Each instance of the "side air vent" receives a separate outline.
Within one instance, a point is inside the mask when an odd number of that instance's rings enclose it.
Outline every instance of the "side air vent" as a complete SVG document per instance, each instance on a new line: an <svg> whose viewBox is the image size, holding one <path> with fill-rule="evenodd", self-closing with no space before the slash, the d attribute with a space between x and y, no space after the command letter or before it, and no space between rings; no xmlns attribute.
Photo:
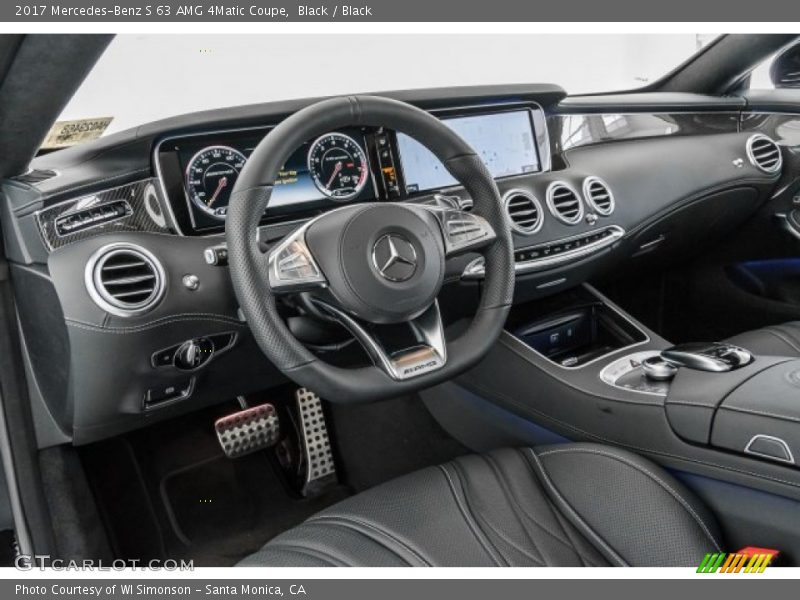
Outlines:
<svg viewBox="0 0 800 600"><path fill-rule="evenodd" d="M528 192L520 190L510 190L503 197L504 207L510 224L513 230L524 235L529 235L538 232L542 227L544 219L544 215L541 204L538 199Z"/></svg>
<svg viewBox="0 0 800 600"><path fill-rule="evenodd" d="M747 142L747 154L751 163L763 171L771 174L779 172L782 166L782 157L780 148L777 143L770 138L762 134L756 134L749 138Z"/></svg>
<svg viewBox="0 0 800 600"><path fill-rule="evenodd" d="M119 243L106 246L98 250L87 263L85 281L88 292L96 304L108 312L117 316L128 317L144 314L153 308L162 297L165 289L165 273L159 261L149 252L141 247L124 243Z"/></svg>
<svg viewBox="0 0 800 600"><path fill-rule="evenodd" d="M557 181L550 184L547 190L547 204L552 214L562 222L571 225L579 223L583 217L584 213L584 207L577 192L571 187L562 181Z"/></svg>
<svg viewBox="0 0 800 600"><path fill-rule="evenodd" d="M589 205L599 214L603 216L608 216L613 213L615 206L615 202L613 194L607 183L598 177L594 176L590 176L585 179L583 183L583 191L584 197Z"/></svg>

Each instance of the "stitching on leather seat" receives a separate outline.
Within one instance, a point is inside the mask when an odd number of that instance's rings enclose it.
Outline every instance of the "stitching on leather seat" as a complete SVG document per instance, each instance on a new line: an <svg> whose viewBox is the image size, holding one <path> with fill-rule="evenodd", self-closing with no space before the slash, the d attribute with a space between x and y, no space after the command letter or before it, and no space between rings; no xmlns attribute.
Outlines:
<svg viewBox="0 0 800 600"><path fill-rule="evenodd" d="M477 523L470 519L470 513L459 497L452 477L445 464L437 467L443 472L448 482L451 492L464 519L470 530L479 544L493 560L496 566L502 566L502 557L498 558L496 549L492 548L490 544L479 535Z"/></svg>
<svg viewBox="0 0 800 600"><path fill-rule="evenodd" d="M725 411L725 410L730 411L756 415L769 417L792 422L800 422L800 417L792 416L779 413L747 408L739 407L731 405L725 405L720 408L720 410Z"/></svg>
<svg viewBox="0 0 800 600"><path fill-rule="evenodd" d="M501 540L505 542L510 546L515 549L540 566L548 566L544 556L529 534L527 536L533 547L539 554L538 558L534 556L531 552L521 547L511 539L502 530L502 528L493 524L485 513L472 509L470 486L462 468L458 461L451 462L459 481L464 497L471 516L484 534L489 542L491 542L490 537L484 530L481 524L485 524ZM512 566L512 562L501 550L494 542L491 546L496 550L501 557L508 566ZM519 522L520 528L528 534L522 522ZM477 456L481 459L486 460L487 456ZM499 478L495 475L499 485Z"/></svg>
<svg viewBox="0 0 800 600"><path fill-rule="evenodd" d="M383 536L400 546L422 563L425 566L433 566L431 562L424 558L421 554L404 542L389 532L375 525L349 516L337 515L322 515L306 520L306 524L311 523L321 525L338 526L355 532L371 540L392 553L405 562L410 566L413 566L410 561L395 549L381 540L366 533L353 525L359 525L366 528L379 536Z"/></svg>
<svg viewBox="0 0 800 600"><path fill-rule="evenodd" d="M764 480L787 485L796 488L800 488L800 483L793 481L757 472L740 469L735 467L706 460L669 452L656 448L649 448L602 436L573 425L558 418L520 402L503 393L488 389L476 383L472 382L476 389L484 393L483 399L491 402L491 398L499 399L518 408L527 416L534 414L549 422L556 423L560 427L581 435L593 441L611 444L634 451L651 454L724 470ZM663 406L645 405L651 408L663 410Z"/></svg>
<svg viewBox="0 0 800 600"><path fill-rule="evenodd" d="M574 548L576 553L583 562L583 566L597 567L609 565L596 562L594 556L590 557L583 549L579 548L579 544L585 544L591 546L588 541L583 538L580 533L568 519L556 509L552 501L548 497L548 504L553 512L555 517L565 534L569 539Z"/></svg>
<svg viewBox="0 0 800 600"><path fill-rule="evenodd" d="M582 448L571 448L567 449L554 449L540 453L540 457L562 453L585 453L599 455L623 463L648 476L672 496L693 518L712 542L717 550L721 552L721 547L712 534L704 521L681 495L656 475L644 467L633 462L625 458L606 452L594 449Z"/></svg>
<svg viewBox="0 0 800 600"><path fill-rule="evenodd" d="M527 528L522 517L518 512L516 503L511 493L507 488L509 487L499 468L493 459L490 455L483 455L479 457L489 466L497 481L497 485L507 502L518 522L521 529L525 534L533 548L539 555L541 564L546 565L546 560L543 551L536 542L535 538ZM531 519L534 523L538 524L535 520Z"/></svg>
<svg viewBox="0 0 800 600"><path fill-rule="evenodd" d="M553 484L543 465L538 456L534 453L532 449L528 448L526 449L535 462L539 473L539 478L548 488L551 492L565 507L569 511L571 515L582 527L609 555L620 566L629 566L625 560L595 531L586 522L566 500ZM523 456L525 455L523 450Z"/></svg>
<svg viewBox="0 0 800 600"><path fill-rule="evenodd" d="M769 334L778 339L787 345L796 352L800 353L800 346L797 345L792 341L790 336L786 332L781 330L777 327L772 328L766 328L762 331Z"/></svg>
<svg viewBox="0 0 800 600"><path fill-rule="evenodd" d="M543 567L550 566L545 562L537 558L531 553L513 541L504 533L491 523L489 520L482 516L476 516L501 539L516 550L538 565ZM510 561L506 560L510 567Z"/></svg>
<svg viewBox="0 0 800 600"><path fill-rule="evenodd" d="M576 550L569 542L560 537L533 517L525 508L523 504L518 500L511 487L506 480L495 460L489 455L481 456L489 463L501 485L501 490L508 500L512 508L518 508L521 515L529 520L543 531L562 544L566 547L574 551ZM531 536L531 541L540 553L541 552ZM543 554L541 559L545 560Z"/></svg>
<svg viewBox="0 0 800 600"><path fill-rule="evenodd" d="M258 553L259 555L265 553L277 550L301 555L313 558L334 567L345 567L350 566L345 562L335 558L332 555L301 546L279 542L273 542L265 549Z"/></svg>

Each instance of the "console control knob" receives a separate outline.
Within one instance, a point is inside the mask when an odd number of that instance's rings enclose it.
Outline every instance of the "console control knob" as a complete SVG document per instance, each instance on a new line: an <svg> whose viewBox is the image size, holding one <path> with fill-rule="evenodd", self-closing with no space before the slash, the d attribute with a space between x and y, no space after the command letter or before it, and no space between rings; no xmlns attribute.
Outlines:
<svg viewBox="0 0 800 600"><path fill-rule="evenodd" d="M737 369L746 365L753 361L753 355L745 349L726 343L688 343L672 347L661 352L661 357L672 364L702 371L715 372L725 372Z"/></svg>
<svg viewBox="0 0 800 600"><path fill-rule="evenodd" d="M674 377L677 371L677 367L663 359L660 355L656 355L647 358L642 361L640 365L648 379L655 381L669 381Z"/></svg>
<svg viewBox="0 0 800 600"><path fill-rule="evenodd" d="M181 345L176 352L174 360L174 366L179 369L184 370L193 370L198 368L207 362L213 354L214 348L213 344L208 338L200 338L188 341Z"/></svg>

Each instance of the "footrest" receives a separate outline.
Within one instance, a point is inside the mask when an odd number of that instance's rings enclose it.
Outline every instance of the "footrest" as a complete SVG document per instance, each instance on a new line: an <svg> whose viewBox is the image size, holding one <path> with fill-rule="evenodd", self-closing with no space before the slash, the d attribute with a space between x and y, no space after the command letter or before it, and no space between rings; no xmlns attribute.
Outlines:
<svg viewBox="0 0 800 600"><path fill-rule="evenodd" d="M337 481L336 472L331 446L320 397L313 392L305 388L299 388L296 392L297 410L300 418L301 442L305 461L305 479L302 492L304 496L317 495L330 485L335 485Z"/></svg>
<svg viewBox="0 0 800 600"><path fill-rule="evenodd" d="M215 423L215 429L221 446L228 458L237 458L269 447L278 442L280 435L280 426L278 416L273 405L268 403L243 410L218 419Z"/></svg>

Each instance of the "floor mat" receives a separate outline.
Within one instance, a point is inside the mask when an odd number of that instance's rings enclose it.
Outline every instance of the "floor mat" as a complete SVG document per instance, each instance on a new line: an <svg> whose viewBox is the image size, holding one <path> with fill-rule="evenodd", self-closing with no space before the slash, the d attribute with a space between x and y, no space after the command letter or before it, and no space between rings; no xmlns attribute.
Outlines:
<svg viewBox="0 0 800 600"><path fill-rule="evenodd" d="M428 466L441 464L471 451L451 437L430 414L419 397L414 395L375 403L330 405L334 448L339 464L348 484L357 491L367 489L385 481Z"/></svg>
<svg viewBox="0 0 800 600"><path fill-rule="evenodd" d="M258 549L270 539L330 505L348 496L350 492L342 485L315 499L302 499L286 488L276 465L264 451L233 460L227 459L217 444L213 423L216 417L231 411L236 406L228 405L154 426L129 435L82 449L84 463L118 558L157 558L192 559L196 566L229 566Z"/></svg>
<svg viewBox="0 0 800 600"><path fill-rule="evenodd" d="M162 500L173 530L183 546L174 547L173 552L180 552L184 547L187 556L194 558L197 566L211 565L222 566L235 563L242 557L259 549L265 542L347 495L341 488L314 499L296 498L287 493L264 452L233 460L223 457L216 457L168 475L162 481L160 487Z"/></svg>

